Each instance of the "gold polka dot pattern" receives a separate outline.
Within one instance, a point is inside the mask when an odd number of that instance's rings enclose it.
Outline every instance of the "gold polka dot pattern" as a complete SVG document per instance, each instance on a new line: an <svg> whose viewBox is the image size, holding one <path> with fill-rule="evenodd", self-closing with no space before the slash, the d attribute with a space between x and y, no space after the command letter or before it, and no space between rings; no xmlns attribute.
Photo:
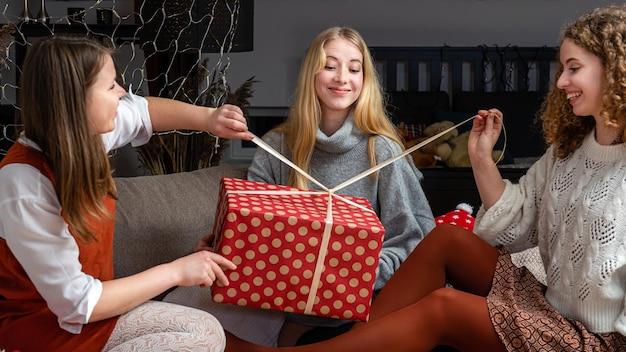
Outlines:
<svg viewBox="0 0 626 352"><path fill-rule="evenodd" d="M240 179L224 178L221 183L221 190L213 233L219 234L216 245L220 253L237 264L237 269L226 271L231 285L225 287L218 283L213 288L213 300L220 302L351 320L367 321L384 233L384 228L373 211L367 199L355 197L341 196L363 208L358 207L337 197L332 198L332 220L330 238L327 249L322 248L329 194L317 192L313 193L289 187L259 183ZM325 251L325 261L320 265L321 275L318 284L313 283L321 251ZM306 312L307 302L312 303L311 310ZM313 286L314 297L309 298Z"/></svg>

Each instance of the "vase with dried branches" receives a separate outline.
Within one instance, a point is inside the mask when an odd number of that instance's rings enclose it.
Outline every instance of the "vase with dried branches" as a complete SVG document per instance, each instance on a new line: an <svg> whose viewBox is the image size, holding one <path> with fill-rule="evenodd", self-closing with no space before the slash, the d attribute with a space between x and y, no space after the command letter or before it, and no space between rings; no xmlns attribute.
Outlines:
<svg viewBox="0 0 626 352"><path fill-rule="evenodd" d="M222 139L205 132L187 131L178 130L155 134L149 142L139 148L139 158L144 167L150 171L153 175L174 173L195 170L218 165L223 151L228 145L227 140ZM201 68L201 77L207 77L210 73L209 85L198 97L197 102L204 106L217 107L227 103L239 106L246 117L249 106L249 100L253 95L254 76L250 78L234 91L225 82L225 71L209 73L206 69L206 59Z"/></svg>

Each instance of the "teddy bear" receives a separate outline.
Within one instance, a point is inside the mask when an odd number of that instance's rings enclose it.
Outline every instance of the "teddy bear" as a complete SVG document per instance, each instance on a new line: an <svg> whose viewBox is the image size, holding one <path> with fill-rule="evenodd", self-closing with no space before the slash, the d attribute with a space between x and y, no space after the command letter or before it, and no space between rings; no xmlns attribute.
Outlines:
<svg viewBox="0 0 626 352"><path fill-rule="evenodd" d="M411 158L412 158L415 165L418 169L427 168L431 168L436 166L438 160L436 157L436 150L435 146L431 142L418 149L410 153ZM408 149L420 143L428 137L419 137L408 141L405 144L405 148Z"/></svg>
<svg viewBox="0 0 626 352"><path fill-rule="evenodd" d="M467 145L470 133L470 130L459 134L458 129L454 128L429 143L414 151L410 154L417 168L431 168L441 163L448 167L471 167ZM452 121L444 120L435 122L423 129L422 136L408 140L405 144L405 148L408 149L438 134L455 126ZM493 150L492 157L494 161L498 161L503 153L503 150ZM399 124L398 130L403 137L406 138L406 133L403 124Z"/></svg>
<svg viewBox="0 0 626 352"><path fill-rule="evenodd" d="M428 143L410 154L417 168L431 168L436 166L442 155L448 156L451 147L446 143L458 135L458 129L452 129L443 135ZM408 149L424 141L433 136L454 126L454 124L450 121L442 121L440 122L436 122L424 128L422 136L408 140L405 144L405 148ZM403 126L401 123L398 131L404 131ZM401 132L401 135L406 138L405 134Z"/></svg>
<svg viewBox="0 0 626 352"><path fill-rule="evenodd" d="M428 126L424 128L423 132L423 136L428 138L436 135L455 126L452 121L444 120L442 121L435 122ZM440 136L431 143L437 146L443 145L459 135L458 129L454 128L446 133Z"/></svg>
<svg viewBox="0 0 626 352"><path fill-rule="evenodd" d="M471 167L468 149L468 143L470 131L466 131L448 141L447 146L441 146L438 150L440 159L449 167ZM498 161L502 155L503 151L501 150L492 150L492 157L495 163Z"/></svg>

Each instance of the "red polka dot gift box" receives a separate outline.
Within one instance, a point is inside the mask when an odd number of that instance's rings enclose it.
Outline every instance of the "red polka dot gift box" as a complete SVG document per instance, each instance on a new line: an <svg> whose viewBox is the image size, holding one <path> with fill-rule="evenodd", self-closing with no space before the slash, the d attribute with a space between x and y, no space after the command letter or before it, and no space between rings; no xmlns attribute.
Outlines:
<svg viewBox="0 0 626 352"><path fill-rule="evenodd" d="M261 308L352 320L367 321L384 233L384 229L366 198L348 196L330 195L326 192L302 190L295 188L224 177L221 181L214 231L218 252L235 263L238 269L225 271L230 283L227 287L218 282L212 288L213 301Z"/></svg>

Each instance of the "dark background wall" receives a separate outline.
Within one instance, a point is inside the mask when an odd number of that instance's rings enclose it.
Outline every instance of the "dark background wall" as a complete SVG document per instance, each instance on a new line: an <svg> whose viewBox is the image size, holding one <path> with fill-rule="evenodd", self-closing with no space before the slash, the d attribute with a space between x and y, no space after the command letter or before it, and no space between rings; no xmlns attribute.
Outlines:
<svg viewBox="0 0 626 352"><path fill-rule="evenodd" d="M564 21L575 19L580 14L611 1L593 0L388 0L255 0L255 40L253 53L231 53L230 81L235 86L254 75L258 81L251 105L264 106L279 106L288 105L297 77L300 61L308 44L319 31L333 25L349 25L359 30L370 46L475 46L482 45L555 46Z"/></svg>
<svg viewBox="0 0 626 352"><path fill-rule="evenodd" d="M251 102L252 106L288 106L295 84L300 62L307 45L319 31L333 25L349 25L359 30L370 46L474 46L481 45L554 46L564 23L591 9L616 1L596 0L339 0L255 0L254 35L254 52L230 53L229 81L234 88L253 75L258 81ZM95 1L46 1L50 16L63 16L67 7L94 7ZM132 0L103 0L95 6L108 8L114 4L121 17L128 16L131 21L134 4ZM23 0L4 0L0 2L6 19L19 15L23 6ZM40 7L40 0L29 0L32 15L36 15ZM95 22L95 10L87 13L87 20Z"/></svg>
<svg viewBox="0 0 626 352"><path fill-rule="evenodd" d="M562 25L593 8L615 2L607 0L352 0L254 0L254 51L232 53L225 59L230 62L226 78L232 87L237 87L253 75L256 80L253 96L249 101L253 107L288 107L295 86L301 60L307 46L316 34L327 27L337 25L348 25L358 29L370 46L508 46L556 46ZM67 7L82 7L88 9L86 16L87 23L95 23L95 7L114 7L124 23L133 23L134 0L77 1L73 0L58 1L46 0L47 11L50 16L58 18L67 15ZM0 22L15 21L23 9L24 0L0 0ZM223 155L224 160L244 166L249 161L250 155L240 160L233 145L229 151L235 156ZM127 161L123 163L130 174L135 173L139 163L132 152ZM41 0L27 0L32 15L36 16L40 8ZM10 91L0 99L2 104L15 102L14 92ZM10 82L14 72L5 71L1 80ZM204 54L212 63L219 59L216 54ZM139 49L133 62L142 63L142 53ZM122 52L120 59L132 54L125 47L126 53ZM164 0L146 0L159 3Z"/></svg>

